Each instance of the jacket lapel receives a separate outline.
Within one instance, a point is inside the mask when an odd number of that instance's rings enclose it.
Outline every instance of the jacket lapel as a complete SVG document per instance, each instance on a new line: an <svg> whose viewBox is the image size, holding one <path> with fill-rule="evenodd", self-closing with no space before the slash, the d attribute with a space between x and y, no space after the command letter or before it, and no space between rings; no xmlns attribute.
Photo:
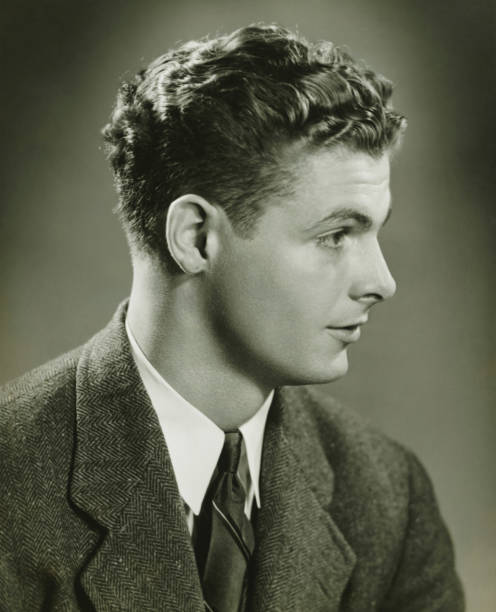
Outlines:
<svg viewBox="0 0 496 612"><path fill-rule="evenodd" d="M158 420L142 384L129 348L124 325L125 305L121 305L112 322L83 348L77 375L76 440L70 496L79 514L92 528L83 554L79 588L98 610L133 610L137 609L203 611L201 590L192 546L172 466Z"/></svg>
<svg viewBox="0 0 496 612"><path fill-rule="evenodd" d="M354 553L330 516L333 485L333 473L318 441L316 425L308 415L311 406L302 399L301 391L282 389L276 393L266 427L261 476L261 507L256 520L256 534L257 546L254 559L254 573L251 592L250 607L251 612L290 610L336 611L356 560Z"/></svg>

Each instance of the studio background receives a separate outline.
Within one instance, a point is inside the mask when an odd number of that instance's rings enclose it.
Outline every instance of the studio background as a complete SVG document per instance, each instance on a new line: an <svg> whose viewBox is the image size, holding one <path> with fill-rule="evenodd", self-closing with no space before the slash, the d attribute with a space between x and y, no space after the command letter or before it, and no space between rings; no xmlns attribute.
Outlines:
<svg viewBox="0 0 496 612"><path fill-rule="evenodd" d="M350 46L352 53L392 79L396 85L395 106L408 116L409 127L402 152L395 161L392 181L394 214L383 234L383 248L399 287L395 299L375 309L360 342L349 350L351 367L346 379L319 388L320 393L333 394L387 433L414 449L431 473L443 513L455 541L458 567L466 589L469 612L491 612L496 601L496 523L494 382L495 369L493 303L495 209L493 201L495 156L494 140L496 16L493 2L377 0L334 1L253 0L249 3L216 0L79 2L19 0L4 6L0 39L3 50L0 120L2 128L0 256L1 260L2 306L0 312L0 382L4 382L86 340L107 322L119 301L129 293L131 272L126 245L112 209L116 201L99 131L108 119L120 80L178 42L209 34L222 33L255 21L276 22L299 30L310 39L327 39Z"/></svg>

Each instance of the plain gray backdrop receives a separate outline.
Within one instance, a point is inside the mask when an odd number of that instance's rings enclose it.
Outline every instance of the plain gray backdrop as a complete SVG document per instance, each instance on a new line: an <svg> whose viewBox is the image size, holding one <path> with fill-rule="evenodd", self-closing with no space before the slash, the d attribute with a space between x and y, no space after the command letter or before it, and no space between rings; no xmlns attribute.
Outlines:
<svg viewBox="0 0 496 612"><path fill-rule="evenodd" d="M466 587L469 611L488 612L496 608L496 527L494 379L495 373L493 302L495 207L493 202L495 159L495 9L490 1L324 0L180 1L17 1L3 7L1 42L3 48L1 113L2 135L0 247L2 282L0 381L7 380L80 343L104 325L119 301L129 293L131 273L126 245L112 210L116 200L98 132L109 116L119 81L178 42L205 35L225 32L255 21L276 22L299 30L310 39L326 39L349 46L352 53L392 79L396 85L395 106L408 116L409 126L401 154L395 160L392 183L394 215L383 234L383 249L398 283L397 297L375 310L360 342L349 350L351 367L346 379L319 388L320 393L333 394L389 434L415 450L432 475L441 508L456 544L457 564Z"/></svg>

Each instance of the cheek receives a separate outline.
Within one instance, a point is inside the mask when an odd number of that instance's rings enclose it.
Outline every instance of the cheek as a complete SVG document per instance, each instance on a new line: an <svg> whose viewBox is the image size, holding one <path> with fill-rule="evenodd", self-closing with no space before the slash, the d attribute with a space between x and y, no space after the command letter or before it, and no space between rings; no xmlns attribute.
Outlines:
<svg viewBox="0 0 496 612"><path fill-rule="evenodd" d="M242 325L251 325L257 323L263 325L267 318L271 318L278 313L287 301L288 294L291 290L287 282L282 282L280 271L269 262L263 262L261 253L254 253L250 256L242 256L238 253L229 260L225 261L217 274L212 287L215 298L214 306L225 315L231 324Z"/></svg>
<svg viewBox="0 0 496 612"><path fill-rule="evenodd" d="M342 344L331 337L324 327L332 323L333 313L337 311L343 300L335 286L340 280L328 269L318 268L303 257L268 257L264 252L252 252L246 255L238 252L235 256L226 259L211 280L210 289L210 319L214 324L216 337L232 365L234 361L241 370L248 371L255 366L266 372L273 372L277 384L300 384L304 382L326 382L345 373L347 366L346 355Z"/></svg>
<svg viewBox="0 0 496 612"><path fill-rule="evenodd" d="M313 251L307 248L278 250L260 247L232 252L230 257L226 257L218 271L215 285L216 305L228 318L231 325L250 326L250 333L265 337L270 336L272 341L277 333L288 335L297 333L300 329L325 327L333 321L329 318L337 304L341 302L343 293L343 275L328 258L316 257Z"/></svg>

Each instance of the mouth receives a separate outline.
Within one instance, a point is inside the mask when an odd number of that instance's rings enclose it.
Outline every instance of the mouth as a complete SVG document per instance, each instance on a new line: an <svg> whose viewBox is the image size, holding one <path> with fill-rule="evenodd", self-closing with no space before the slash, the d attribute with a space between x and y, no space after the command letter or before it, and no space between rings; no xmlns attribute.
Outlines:
<svg viewBox="0 0 496 612"><path fill-rule="evenodd" d="M351 343L356 342L359 340L361 333L361 327L362 323L357 323L355 324L346 326L338 327L327 327L327 328L333 337L345 343Z"/></svg>

